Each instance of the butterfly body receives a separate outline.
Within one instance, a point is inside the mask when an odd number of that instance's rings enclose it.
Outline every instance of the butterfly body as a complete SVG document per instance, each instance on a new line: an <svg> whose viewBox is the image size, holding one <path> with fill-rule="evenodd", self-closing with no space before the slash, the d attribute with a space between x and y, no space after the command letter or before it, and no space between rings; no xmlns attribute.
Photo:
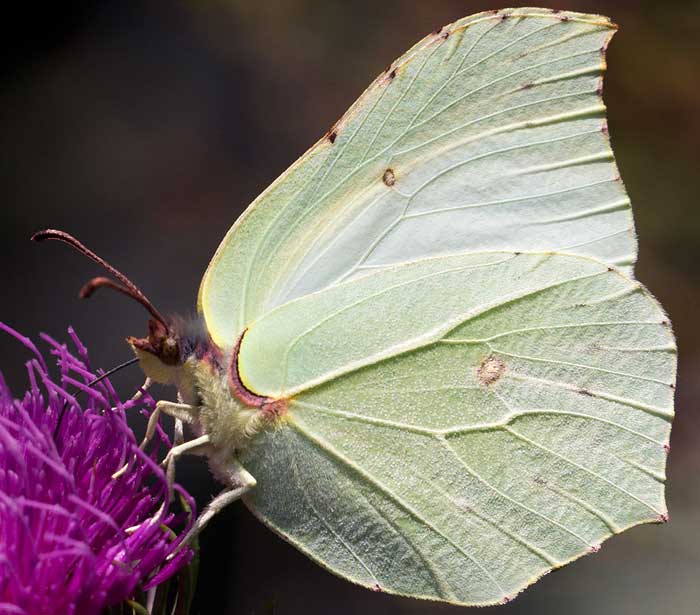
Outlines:
<svg viewBox="0 0 700 615"><path fill-rule="evenodd" d="M240 454L250 440L260 429L275 423L285 411L286 402L259 396L246 389L240 380L237 367L239 343L224 353L206 334L199 319L192 321L176 320L166 332L151 321L149 338L130 338L129 342L140 361L141 368L150 379L161 384L173 385L178 390L179 410L185 412L176 416L189 425L190 430L199 438L205 437L209 441L197 451L207 456L213 473L222 483L235 485L238 476L230 472L231 459ZM163 360L163 349L171 345L177 349L177 358L167 357Z"/></svg>
<svg viewBox="0 0 700 615"><path fill-rule="evenodd" d="M216 477L229 484L233 481L222 469L228 467L231 457L239 455L253 436L258 432L265 421L265 416L259 407L245 403L230 387L225 371L206 360L202 360L195 368L198 402L196 409L197 419L194 431L200 435L210 435L209 449L207 453L212 470Z"/></svg>

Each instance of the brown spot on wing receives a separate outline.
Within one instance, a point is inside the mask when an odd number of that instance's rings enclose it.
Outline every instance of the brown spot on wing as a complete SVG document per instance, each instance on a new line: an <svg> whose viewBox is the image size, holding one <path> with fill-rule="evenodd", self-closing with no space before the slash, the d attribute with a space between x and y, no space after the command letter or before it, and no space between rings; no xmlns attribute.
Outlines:
<svg viewBox="0 0 700 615"><path fill-rule="evenodd" d="M509 596L504 596L499 603L499 604L504 605L510 603L514 598L515 597Z"/></svg>
<svg viewBox="0 0 700 615"><path fill-rule="evenodd" d="M384 184L388 186L394 186L396 179L394 172L391 168L387 168L384 173L382 177Z"/></svg>
<svg viewBox="0 0 700 615"><path fill-rule="evenodd" d="M477 376L481 385L488 386L496 382L502 376L506 369L505 363L497 357L491 355L484 359L477 370Z"/></svg>
<svg viewBox="0 0 700 615"><path fill-rule="evenodd" d="M392 82L397 75L397 68L390 65L383 71L381 77L381 84L385 86Z"/></svg>

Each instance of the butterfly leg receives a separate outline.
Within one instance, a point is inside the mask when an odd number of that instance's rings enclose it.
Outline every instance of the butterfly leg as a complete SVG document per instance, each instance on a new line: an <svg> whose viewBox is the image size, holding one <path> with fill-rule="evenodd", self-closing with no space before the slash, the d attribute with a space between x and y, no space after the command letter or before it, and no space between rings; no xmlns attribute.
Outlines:
<svg viewBox="0 0 700 615"><path fill-rule="evenodd" d="M172 438L173 445L179 445L184 443L184 424L182 420L176 418L174 421L173 436L173 440Z"/></svg>
<svg viewBox="0 0 700 615"><path fill-rule="evenodd" d="M172 441L173 445L179 445L184 443L184 421L180 418L174 417L173 437ZM197 415L197 411L193 409L189 409L189 413L193 420ZM184 403L182 397L178 392L178 403Z"/></svg>
<svg viewBox="0 0 700 615"><path fill-rule="evenodd" d="M232 485L226 488L215 497L203 510L198 517L193 526L182 541L180 545L186 545L197 536L206 526L213 517L229 505L239 499L257 484L255 479L236 459L232 459L227 469L232 481Z"/></svg>
<svg viewBox="0 0 700 615"><path fill-rule="evenodd" d="M146 433L140 447L143 450L154 436L161 412L174 417L178 422L190 424L196 420L198 410L196 406L185 404L166 401L161 400L157 402L156 407L149 418Z"/></svg>
<svg viewBox="0 0 700 615"><path fill-rule="evenodd" d="M166 469L167 480L169 489L172 495L172 489L175 477L175 463L178 457L185 453L199 455L205 454L209 451L210 436L204 435L176 446L172 447L166 456L162 464Z"/></svg>
<svg viewBox="0 0 700 615"><path fill-rule="evenodd" d="M131 397L131 401L136 401L142 398L145 392L149 389L153 382L150 377L146 377L144 382L136 393Z"/></svg>
<svg viewBox="0 0 700 615"><path fill-rule="evenodd" d="M183 444L183 423L190 424L196 420L197 407L184 404L165 401L159 401L150 416L148 422L145 436L140 445L140 449L143 451L154 436L161 412L166 414L175 418L175 423L174 444L179 445ZM112 475L112 479L117 479L126 472L129 466L129 461L125 465Z"/></svg>

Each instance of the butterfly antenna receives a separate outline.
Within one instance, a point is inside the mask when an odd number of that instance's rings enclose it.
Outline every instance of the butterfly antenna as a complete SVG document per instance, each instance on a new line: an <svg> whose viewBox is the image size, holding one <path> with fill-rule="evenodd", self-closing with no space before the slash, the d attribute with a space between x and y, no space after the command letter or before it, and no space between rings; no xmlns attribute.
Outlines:
<svg viewBox="0 0 700 615"><path fill-rule="evenodd" d="M40 242L46 240L56 240L66 243L85 256L91 259L100 265L115 277L120 283L104 277L96 277L86 283L80 291L81 298L86 298L92 295L98 288L107 287L126 295L139 303L150 313L153 318L163 324L165 328L169 330L168 322L136 285L122 273L67 232L51 229L46 229L36 233L31 237L32 241Z"/></svg>
<svg viewBox="0 0 700 615"><path fill-rule="evenodd" d="M99 276L89 280L81 289L79 293L80 298L86 299L90 297L98 288L107 287L124 294L130 297L138 300L130 289L123 285L109 278Z"/></svg>
<svg viewBox="0 0 700 615"><path fill-rule="evenodd" d="M87 383L87 387L92 387L120 370L138 362L138 357L134 357L114 367ZM55 440L57 436L66 410L70 402L65 401L58 418L53 434L53 439ZM82 390L78 390L76 395L82 392Z"/></svg>

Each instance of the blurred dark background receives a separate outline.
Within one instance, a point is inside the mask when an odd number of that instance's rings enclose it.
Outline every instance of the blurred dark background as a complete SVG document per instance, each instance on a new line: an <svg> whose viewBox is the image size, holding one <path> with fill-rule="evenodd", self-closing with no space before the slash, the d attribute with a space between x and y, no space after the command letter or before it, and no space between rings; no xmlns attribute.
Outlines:
<svg viewBox="0 0 700 615"><path fill-rule="evenodd" d="M72 323L91 350L95 365L108 368L130 357L123 337L145 333L145 315L136 305L107 292L81 303L76 290L99 269L61 245L33 245L27 238L44 226L68 229L130 275L164 312L193 314L199 279L225 231L249 202L327 130L380 71L423 35L464 15L517 2L359 0L211 1L14 3L15 14L3 14L0 110L2 297L0 319L34 338L41 330L61 338ZM633 203L640 243L639 276L671 314L681 351L677 406L668 471L669 525L637 527L607 542L602 550L548 576L508 606L485 609L488 614L695 614L700 612L700 416L696 409L700 395L700 270L698 263L700 230L698 160L700 145L700 1L532 1L523 3L609 14L621 27L610 48L605 94L616 157ZM462 609L374 594L330 575L259 524L239 503L220 516L202 538L203 566L194 614L467 613ZM203 505L218 489L200 459L180 463L180 478ZM18 392L24 384L24 349L0 337L1 368ZM114 378L125 389L140 383L138 369Z"/></svg>

